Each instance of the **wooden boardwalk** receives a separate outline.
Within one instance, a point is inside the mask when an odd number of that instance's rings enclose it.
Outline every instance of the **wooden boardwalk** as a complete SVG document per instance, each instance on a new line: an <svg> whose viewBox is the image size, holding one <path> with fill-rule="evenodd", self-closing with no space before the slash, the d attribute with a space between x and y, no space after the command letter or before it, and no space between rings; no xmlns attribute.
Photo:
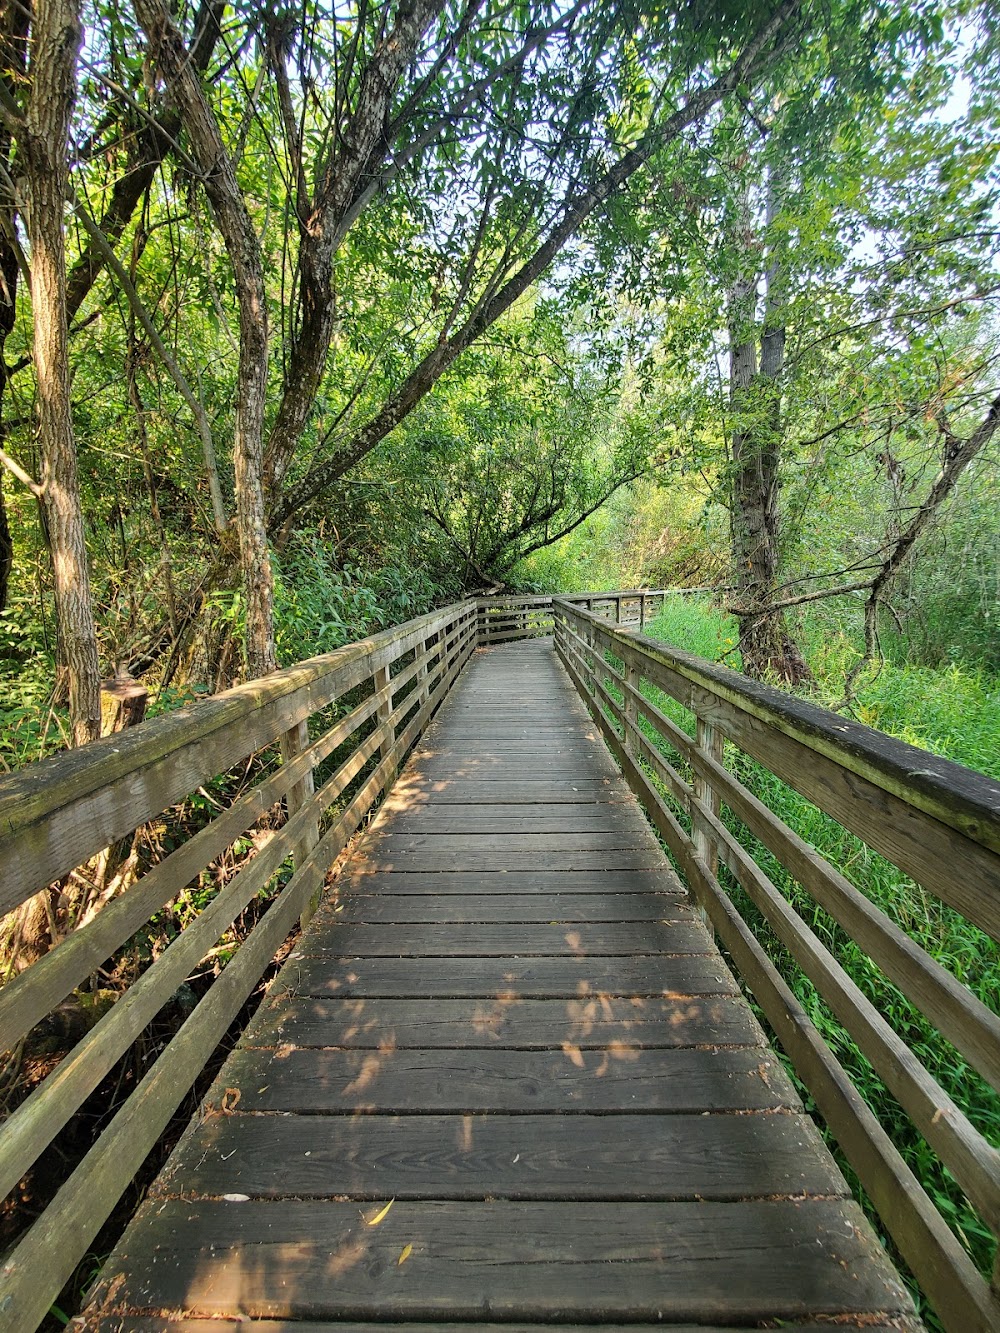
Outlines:
<svg viewBox="0 0 1000 1333"><path fill-rule="evenodd" d="M704 927L692 909L546 639L480 651L411 760L330 899L320 910L100 1278L81 1326L107 1333L218 1333L233 1322L265 1332L378 1327L529 1328L541 1324L676 1327L913 1328L912 1306Z"/></svg>

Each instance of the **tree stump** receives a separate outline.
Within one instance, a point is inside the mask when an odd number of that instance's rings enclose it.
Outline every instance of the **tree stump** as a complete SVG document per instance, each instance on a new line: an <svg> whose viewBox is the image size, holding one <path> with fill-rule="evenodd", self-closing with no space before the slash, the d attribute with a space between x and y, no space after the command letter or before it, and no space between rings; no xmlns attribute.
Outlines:
<svg viewBox="0 0 1000 1333"><path fill-rule="evenodd" d="M138 724L144 719L149 693L148 689L131 676L123 664L118 668L114 676L102 682L101 693L101 737L124 730Z"/></svg>

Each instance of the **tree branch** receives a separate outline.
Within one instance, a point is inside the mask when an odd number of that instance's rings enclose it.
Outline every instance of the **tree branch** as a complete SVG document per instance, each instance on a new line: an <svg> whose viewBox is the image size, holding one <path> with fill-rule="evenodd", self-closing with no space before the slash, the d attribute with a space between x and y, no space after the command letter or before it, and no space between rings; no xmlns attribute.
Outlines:
<svg viewBox="0 0 1000 1333"><path fill-rule="evenodd" d="M216 530L220 534L226 531L229 521L221 488L213 435L206 411L200 397L195 395L178 364L162 340L131 279L115 254L110 242L71 190L69 194L69 201L94 247L114 274L138 320L182 397L194 416L200 434Z"/></svg>
<svg viewBox="0 0 1000 1333"><path fill-rule="evenodd" d="M764 24L744 51L723 75L694 94L659 127L650 131L636 147L622 156L602 177L565 203L557 220L535 252L483 307L447 340L437 342L375 416L346 447L310 472L271 508L270 524L277 527L356 464L407 416L456 358L512 306L546 269L587 217L619 190L658 148L678 137L689 126L698 121L742 83L759 75L772 54L768 49L799 9L799 0L785 0L772 17Z"/></svg>

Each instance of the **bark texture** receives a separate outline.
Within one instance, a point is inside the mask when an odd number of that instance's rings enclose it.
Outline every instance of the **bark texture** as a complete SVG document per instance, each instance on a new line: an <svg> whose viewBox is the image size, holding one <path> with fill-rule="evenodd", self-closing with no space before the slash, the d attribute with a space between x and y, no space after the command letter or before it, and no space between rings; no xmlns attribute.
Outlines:
<svg viewBox="0 0 1000 1333"><path fill-rule="evenodd" d="M809 677L808 669L788 630L782 611L774 605L780 553L780 473L783 441L780 376L784 366L785 330L785 302L780 262L773 255L764 276L765 288L762 322L757 320L759 241L751 222L749 192L746 188L737 204L733 241L741 257L740 274L730 290L728 316L730 351L730 400L734 423L731 439L731 541L735 598L733 608L739 624L739 641L744 673L760 680L771 676L793 684ZM768 188L766 226L773 224L777 205L774 181Z"/></svg>
<svg viewBox="0 0 1000 1333"><path fill-rule="evenodd" d="M40 0L35 10L29 106L21 142L28 198L26 226L30 247L32 304L34 320L34 361L37 379L40 447L43 461L41 483L53 564L54 592L63 662L67 673L73 745L81 745L100 736L100 675L71 409L67 324L64 213L68 182L67 151L68 125L75 95L75 64L82 33L76 0Z"/></svg>
<svg viewBox="0 0 1000 1333"><path fill-rule="evenodd" d="M0 211L9 229L0 227L0 448L5 443L4 413L7 384L6 341L15 323L17 295L20 273L17 255L8 235L15 233L15 199L0 195ZM28 26L28 11L20 6L8 5L0 13L0 79L11 98L16 97L17 85L23 78L25 66L25 48ZM3 475L0 471L0 612L6 609L13 566L13 541L7 514ZM12 136L6 122L0 119L0 162L9 178L11 173Z"/></svg>

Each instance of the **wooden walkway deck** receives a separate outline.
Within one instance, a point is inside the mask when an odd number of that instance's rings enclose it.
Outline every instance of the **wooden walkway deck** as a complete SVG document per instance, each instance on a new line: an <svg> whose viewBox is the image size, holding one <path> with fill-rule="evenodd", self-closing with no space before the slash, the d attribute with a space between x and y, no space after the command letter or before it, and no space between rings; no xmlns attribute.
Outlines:
<svg viewBox="0 0 1000 1333"><path fill-rule="evenodd" d="M107 1333L219 1333L231 1321L267 1333L396 1325L400 1330L577 1326L817 1327L914 1328L911 1305L704 927L696 916L546 640L481 650L411 760L332 897L321 909L100 1278L81 1326Z"/></svg>

